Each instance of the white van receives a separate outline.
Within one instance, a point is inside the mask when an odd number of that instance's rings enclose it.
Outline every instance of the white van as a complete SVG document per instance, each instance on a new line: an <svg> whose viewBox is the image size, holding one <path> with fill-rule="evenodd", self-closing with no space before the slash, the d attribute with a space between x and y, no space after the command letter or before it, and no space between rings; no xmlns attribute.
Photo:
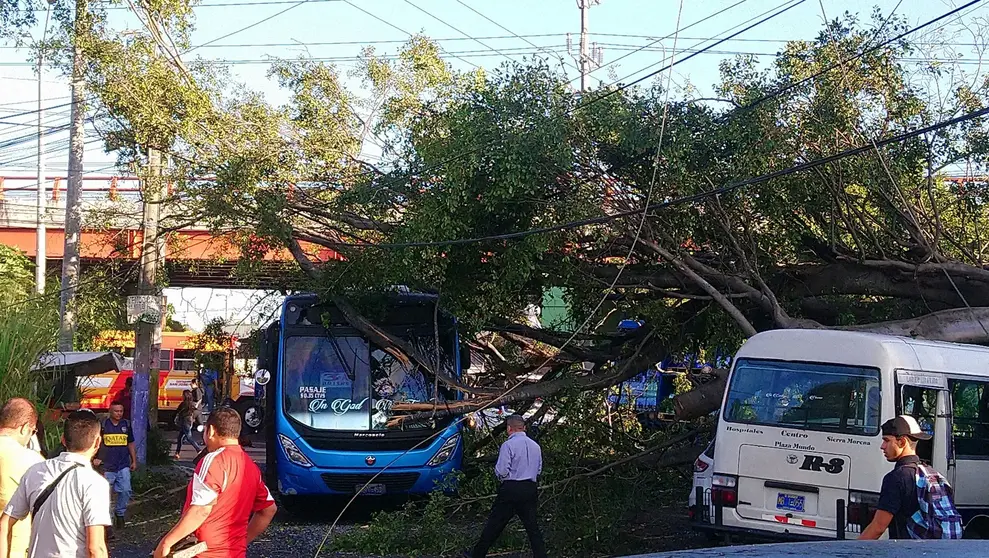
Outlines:
<svg viewBox="0 0 989 558"><path fill-rule="evenodd" d="M755 335L744 344L734 359L717 426L714 471L711 491L705 495L697 527L722 533L795 540L854 538L872 520L883 476L893 468L881 452L880 424L899 414L911 414L934 439L918 444L918 454L944 474L955 489L955 502L968 527L972 519L989 511L989 379L989 348L834 330L772 330Z"/></svg>

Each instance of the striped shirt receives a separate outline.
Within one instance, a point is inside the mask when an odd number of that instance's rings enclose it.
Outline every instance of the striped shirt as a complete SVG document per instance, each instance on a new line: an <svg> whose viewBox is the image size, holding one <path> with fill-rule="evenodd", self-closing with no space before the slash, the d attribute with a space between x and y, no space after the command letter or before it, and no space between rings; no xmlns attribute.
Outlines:
<svg viewBox="0 0 989 558"><path fill-rule="evenodd" d="M274 500L263 481L259 468L238 444L222 447L206 455L197 465L187 492L185 511L192 505L212 507L208 518L195 533L198 540L206 543L208 548L199 558L245 558L247 546L247 529L251 515L274 504Z"/></svg>

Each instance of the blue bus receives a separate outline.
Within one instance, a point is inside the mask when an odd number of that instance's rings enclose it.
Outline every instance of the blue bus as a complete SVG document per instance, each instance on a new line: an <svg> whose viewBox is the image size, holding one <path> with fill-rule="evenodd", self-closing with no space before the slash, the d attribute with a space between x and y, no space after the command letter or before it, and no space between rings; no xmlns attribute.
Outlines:
<svg viewBox="0 0 989 558"><path fill-rule="evenodd" d="M256 398L266 441L266 482L289 510L300 496L414 494L433 492L462 466L463 448L460 423L450 416L402 422L394 404L448 402L461 397L415 363L408 367L386 349L376 345L351 326L334 304L321 302L315 294L289 295L283 302L280 319L269 325L264 332L256 377ZM439 361L444 373L458 378L470 362L469 353L461 346L455 318L442 312L435 313L436 295L397 292L384 294L368 318L381 329L404 340L421 355Z"/></svg>

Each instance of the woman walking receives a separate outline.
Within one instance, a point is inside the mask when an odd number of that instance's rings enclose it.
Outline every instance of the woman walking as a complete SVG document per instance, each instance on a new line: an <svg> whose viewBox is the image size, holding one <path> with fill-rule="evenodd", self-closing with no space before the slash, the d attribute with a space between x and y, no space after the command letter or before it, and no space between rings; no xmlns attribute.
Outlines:
<svg viewBox="0 0 989 558"><path fill-rule="evenodd" d="M186 389L183 393L183 402L178 406L175 423L179 429L179 433L176 446L175 459L179 461L182 445L184 439L195 448L197 452L201 449L201 445L194 440L192 431L195 420L196 411L192 391Z"/></svg>

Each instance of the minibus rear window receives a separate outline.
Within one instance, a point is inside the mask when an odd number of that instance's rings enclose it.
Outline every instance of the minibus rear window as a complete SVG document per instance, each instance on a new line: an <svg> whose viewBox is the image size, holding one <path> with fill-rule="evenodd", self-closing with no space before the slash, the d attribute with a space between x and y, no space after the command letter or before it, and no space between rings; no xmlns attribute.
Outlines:
<svg viewBox="0 0 989 558"><path fill-rule="evenodd" d="M735 423L773 426L870 436L878 434L881 396L879 370L874 368L839 365L748 359L739 359L732 375L724 410L724 420Z"/></svg>

